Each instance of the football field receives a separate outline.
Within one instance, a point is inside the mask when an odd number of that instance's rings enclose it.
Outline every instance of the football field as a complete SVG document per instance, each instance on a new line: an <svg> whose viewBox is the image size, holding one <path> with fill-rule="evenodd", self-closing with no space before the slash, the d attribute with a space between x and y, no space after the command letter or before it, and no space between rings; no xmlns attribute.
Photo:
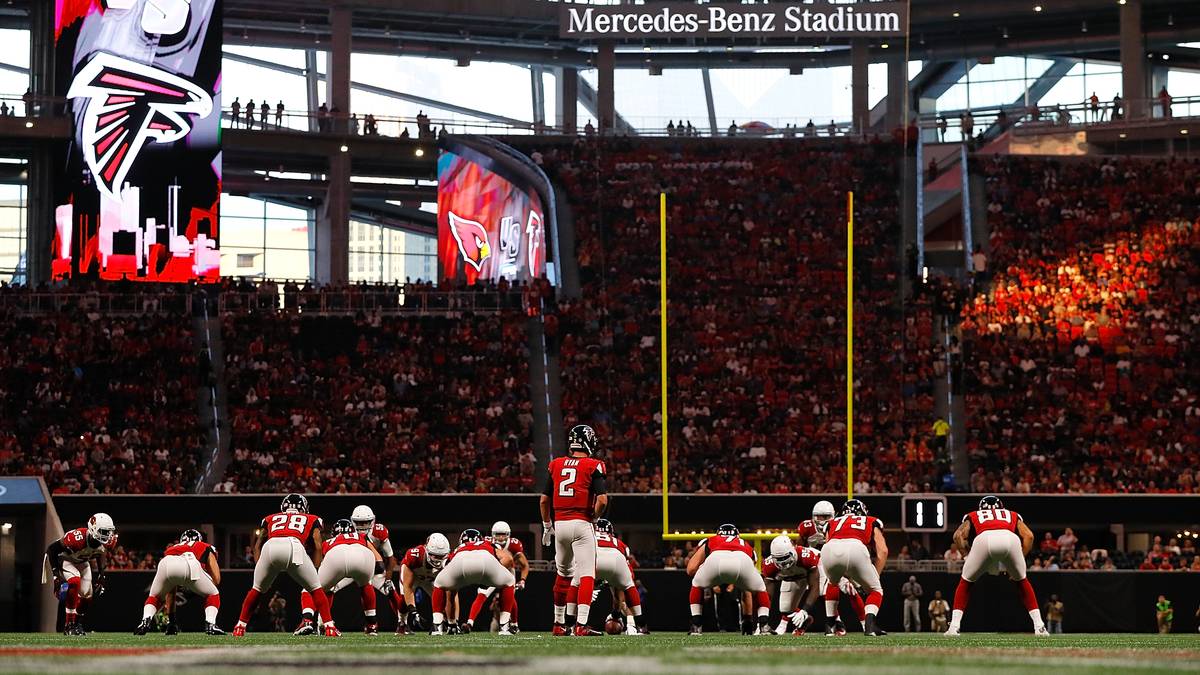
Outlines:
<svg viewBox="0 0 1200 675"><path fill-rule="evenodd" d="M360 673L394 671L399 668L446 672L599 673L630 675L637 673L710 673L728 675L793 672L934 674L988 671L1046 673L1052 669L1096 673L1200 672L1200 634L1144 635L1117 634L1066 635L1043 638L1009 634L968 634L956 639L930 634L894 634L874 640L858 636L827 638L822 635L745 637L731 634L710 634L692 637L678 633L588 638L553 638L543 633L524 633L511 638L482 633L462 636L379 636L347 635L340 639L297 638L284 634L259 634L240 639L189 634L172 637L96 633L79 639L47 634L0 634L0 672L60 673L65 672L111 673L228 672L342 671Z"/></svg>

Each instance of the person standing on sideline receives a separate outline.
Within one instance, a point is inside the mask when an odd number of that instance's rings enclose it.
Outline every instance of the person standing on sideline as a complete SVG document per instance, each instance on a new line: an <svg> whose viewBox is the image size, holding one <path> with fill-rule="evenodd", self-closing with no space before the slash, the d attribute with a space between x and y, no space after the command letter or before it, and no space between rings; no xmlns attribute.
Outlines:
<svg viewBox="0 0 1200 675"><path fill-rule="evenodd" d="M901 591L904 601L903 607L904 613L904 632L920 632L922 624L920 613L920 604L923 594L923 590L915 576L910 576L907 582L903 583Z"/></svg>
<svg viewBox="0 0 1200 675"><path fill-rule="evenodd" d="M1065 609L1064 605L1056 594L1052 594L1047 605L1045 610L1048 630L1051 634L1063 634L1062 621Z"/></svg>
<svg viewBox="0 0 1200 675"><path fill-rule="evenodd" d="M1170 633L1173 622L1173 610L1171 602L1163 595L1159 595L1156 604L1156 617L1158 628L1158 633L1163 634Z"/></svg>
<svg viewBox="0 0 1200 675"><path fill-rule="evenodd" d="M934 599L929 603L928 610L931 621L931 631L935 633L944 633L948 626L948 617L950 610L949 605L942 595L942 592L939 590L935 592Z"/></svg>

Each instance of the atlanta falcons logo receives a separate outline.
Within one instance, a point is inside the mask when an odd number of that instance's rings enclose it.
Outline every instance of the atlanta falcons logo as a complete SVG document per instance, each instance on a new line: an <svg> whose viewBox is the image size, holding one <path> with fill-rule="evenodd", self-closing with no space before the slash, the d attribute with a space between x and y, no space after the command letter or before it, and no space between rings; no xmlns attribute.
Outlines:
<svg viewBox="0 0 1200 675"><path fill-rule="evenodd" d="M86 108L80 120L82 126L80 137L86 161L101 192L118 201L118 191L145 144L149 141L166 144L175 142L189 135L192 126L186 115L206 117L212 112L212 100L209 94L188 80L150 66L102 52L89 61L73 80L67 95L69 99L85 99Z"/></svg>
<svg viewBox="0 0 1200 675"><path fill-rule="evenodd" d="M478 271L484 261L490 257L490 246L487 232L483 225L475 221L465 219L449 211L449 226L464 261Z"/></svg>

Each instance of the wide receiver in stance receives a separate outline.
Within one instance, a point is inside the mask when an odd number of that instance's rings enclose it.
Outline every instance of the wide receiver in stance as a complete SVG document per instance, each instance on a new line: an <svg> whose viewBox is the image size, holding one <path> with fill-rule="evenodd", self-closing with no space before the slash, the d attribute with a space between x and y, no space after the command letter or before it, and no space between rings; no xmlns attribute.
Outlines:
<svg viewBox="0 0 1200 675"><path fill-rule="evenodd" d="M488 585L499 588L501 606L499 635L513 635L509 626L514 599L515 578L511 570L511 556L507 550L497 547L490 541L486 541L477 529L468 529L460 536L460 544L448 558L444 568L434 579L432 597L433 636L447 634L445 624L446 591L454 592L470 585Z"/></svg>
<svg viewBox="0 0 1200 675"><path fill-rule="evenodd" d="M1032 548L1034 535L1016 512L1004 508L1000 498L986 495L980 501L978 510L968 513L954 535L954 540L961 550L969 550L964 561L960 580L954 596L952 616L946 635L955 636L960 634L961 621L967 607L972 586L982 575L1006 573L1020 588L1023 602L1032 620L1035 635L1048 635L1033 588L1026 577L1026 556Z"/></svg>
<svg viewBox="0 0 1200 675"><path fill-rule="evenodd" d="M75 636L87 635L80 622L80 616L84 614L93 597L103 594L104 567L107 553L117 545L117 535L115 525L111 517L103 513L97 513L90 518L86 527L82 527L66 532L62 538L51 543L46 549L43 567L43 583L53 580L56 592L64 606L64 634ZM96 567L94 582L92 568L93 562ZM65 593L60 592L62 584L66 585Z"/></svg>
<svg viewBox="0 0 1200 675"><path fill-rule="evenodd" d="M783 635L790 627L795 635L803 635L806 627L810 622L821 585L819 570L820 554L815 548L794 545L788 535L781 535L772 540L770 547L770 556L763 564L762 573L763 579L777 579L780 583L779 609L782 619L775 633ZM808 588L802 608L797 610L801 588Z"/></svg>
<svg viewBox="0 0 1200 675"><path fill-rule="evenodd" d="M144 635L151 629L153 617L166 598L173 598L178 587L205 597L205 612L206 633L210 635L225 635L224 631L215 625L220 605L219 589L220 573L215 548L203 541L201 533L195 529L188 529L182 533L177 543L168 547L159 563L143 608L143 619L135 630L135 635ZM177 634L178 630L172 617L164 632L169 635Z"/></svg>
<svg viewBox="0 0 1200 675"><path fill-rule="evenodd" d="M557 575L553 591L554 613L553 636L569 635L566 616L573 614L578 618L573 633L578 636L590 636L602 634L587 626L593 594L597 549L593 521L604 514L608 502L604 463L594 457L597 443L595 431L588 425L575 425L568 434L568 455L551 460L548 470L549 477L539 505L543 524L542 546L554 544Z"/></svg>
<svg viewBox="0 0 1200 675"><path fill-rule="evenodd" d="M837 616L837 606L840 595L839 584L846 578L869 590L865 608L864 635L871 637L883 635L877 624L877 616L882 600L880 574L886 563L888 552L881 521L868 514L866 506L859 499L849 499L843 506L839 516L830 521L828 539L821 552L820 564L829 582L825 596L828 621L826 636L841 635L846 633L841 621L833 618ZM875 553L874 565L870 549L873 545Z"/></svg>
<svg viewBox="0 0 1200 675"><path fill-rule="evenodd" d="M732 584L738 591L751 593L753 606L757 616L757 634L765 635L771 632L768 627L770 602L765 583L756 566L756 558L754 548L741 538L738 528L732 524L723 524L717 529L717 534L701 542L688 560L687 573L693 578L689 596L691 623L690 635L702 634L703 620L703 590L718 585Z"/></svg>
<svg viewBox="0 0 1200 675"><path fill-rule="evenodd" d="M244 600L238 621L233 631L233 636L244 636L260 595L270 588L279 574L283 571L293 578L302 589L309 592L324 625L326 637L341 636L332 619L327 595L320 585L316 565L322 560L322 522L320 518L309 513L307 499L300 494L287 494L281 504L280 512L265 517L260 524L254 546L255 567L252 586ZM306 546L312 542L314 555L311 559Z"/></svg>

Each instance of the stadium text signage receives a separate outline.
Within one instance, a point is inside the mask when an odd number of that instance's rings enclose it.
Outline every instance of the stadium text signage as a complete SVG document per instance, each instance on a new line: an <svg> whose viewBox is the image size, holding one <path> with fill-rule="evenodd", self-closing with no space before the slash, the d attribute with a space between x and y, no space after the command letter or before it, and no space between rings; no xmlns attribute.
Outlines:
<svg viewBox="0 0 1200 675"><path fill-rule="evenodd" d="M564 4L560 10L560 36L570 38L601 38L753 36L778 37L903 36L907 22L907 9L905 3L877 2L848 5L774 3L766 5L668 3L651 5L594 6Z"/></svg>

